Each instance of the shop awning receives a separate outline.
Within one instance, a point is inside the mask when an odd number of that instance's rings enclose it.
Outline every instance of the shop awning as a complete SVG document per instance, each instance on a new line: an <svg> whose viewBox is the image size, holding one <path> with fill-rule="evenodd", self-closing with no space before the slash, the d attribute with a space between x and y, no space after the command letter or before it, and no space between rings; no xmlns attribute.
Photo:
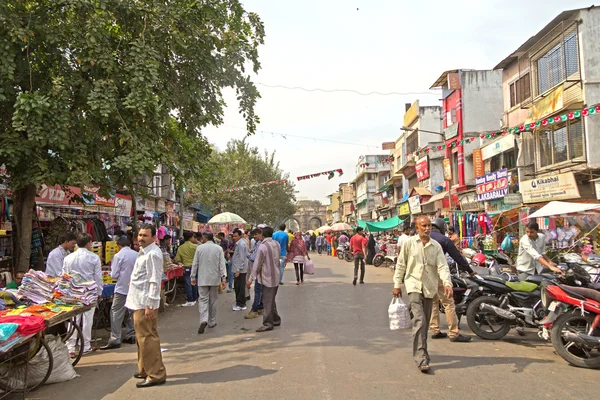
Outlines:
<svg viewBox="0 0 600 400"><path fill-rule="evenodd" d="M428 190L424 188L420 187L414 187L411 192L410 194L410 198L411 197L415 195L424 196L432 196L432 193Z"/></svg>
<svg viewBox="0 0 600 400"><path fill-rule="evenodd" d="M444 191L446 192L439 193L433 196L426 202L421 204L421 206L423 206L443 199L448 195L448 191Z"/></svg>
<svg viewBox="0 0 600 400"><path fill-rule="evenodd" d="M405 177L401 174L394 174L385 183L390 185L396 182L402 182L404 178Z"/></svg>
<svg viewBox="0 0 600 400"><path fill-rule="evenodd" d="M361 201L356 204L356 206L357 208L365 204L368 200L369 199L365 199Z"/></svg>
<svg viewBox="0 0 600 400"><path fill-rule="evenodd" d="M390 184L385 184L379 188L377 192L378 193L382 193L388 190L388 188L392 185Z"/></svg>
<svg viewBox="0 0 600 400"><path fill-rule="evenodd" d="M595 204L575 203L556 201L551 201L545 206L527 217L528 218L536 218L556 216L581 213L595 213L600 212L600 204Z"/></svg>
<svg viewBox="0 0 600 400"><path fill-rule="evenodd" d="M379 232L391 230L396 229L400 224L404 222L404 220L401 220L397 215L396 217L390 218L382 221L374 222L367 222L362 220L358 220L358 224L362 227L370 232Z"/></svg>

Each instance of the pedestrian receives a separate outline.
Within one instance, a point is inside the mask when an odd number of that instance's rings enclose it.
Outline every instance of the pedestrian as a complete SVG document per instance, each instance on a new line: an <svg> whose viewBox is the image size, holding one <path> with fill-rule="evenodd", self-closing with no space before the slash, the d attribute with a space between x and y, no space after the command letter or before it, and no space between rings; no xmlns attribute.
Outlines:
<svg viewBox="0 0 600 400"><path fill-rule="evenodd" d="M129 291L126 302L126 307L134 312L134 324L138 349L138 371L134 374L135 378L145 380L136 384L138 388L150 387L165 384L167 377L166 369L163 363L157 325L158 309L160 305L161 286L163 271L163 259L161 250L156 244L156 228L153 224L142 225L138 233L138 241L141 248L132 273Z"/></svg>
<svg viewBox="0 0 600 400"><path fill-rule="evenodd" d="M214 235L210 232L204 232L201 239L203 244L197 247L192 265L191 278L191 284L199 289L199 306L200 322L198 334L203 334L207 326L212 329L217 325L216 318L216 302L218 294L218 286L224 286L227 274L224 253L222 248L214 242Z"/></svg>
<svg viewBox="0 0 600 400"><path fill-rule="evenodd" d="M457 249L459 249L461 248L460 243L460 238L458 234L456 232L454 227L453 226L449 226L448 229L448 237L452 242Z"/></svg>
<svg viewBox="0 0 600 400"><path fill-rule="evenodd" d="M410 226L406 226L402 229L401 234L398 238L397 242L397 246L398 254L400 250L404 241L408 239L410 237L415 235L411 235L411 233Z"/></svg>
<svg viewBox="0 0 600 400"><path fill-rule="evenodd" d="M263 240L258 249L257 253L250 276L247 282L247 287L250 288L254 279L262 285L262 298L264 306L263 325L257 329L257 332L264 332L273 330L276 327L281 325L281 319L277 311L276 300L280 279L278 265L278 257L281 253L279 242L272 239L273 233L273 229L268 226L262 229ZM286 233L282 229L281 232Z"/></svg>
<svg viewBox="0 0 600 400"><path fill-rule="evenodd" d="M323 237L321 233L319 233L317 237L315 242L318 254L321 255L323 250Z"/></svg>
<svg viewBox="0 0 600 400"><path fill-rule="evenodd" d="M264 313L264 306L262 300L262 284L256 281L254 285L254 301L252 305L251 310L244 318L247 319L251 319L256 318ZM263 239L262 232L262 228L257 228L252 231L253 236L252 243L252 248L249 255L249 270L251 273L258 251L258 249L261 244Z"/></svg>
<svg viewBox="0 0 600 400"><path fill-rule="evenodd" d="M529 222L526 226L525 230L526 234L520 239L517 259L516 260L516 267L518 275L520 281L525 281L530 276L541 273L545 267L560 274L565 274L562 270L545 255L546 251L546 243L545 236L539 234L539 225L535 222Z"/></svg>
<svg viewBox="0 0 600 400"><path fill-rule="evenodd" d="M340 246L345 244L349 242L349 237L348 237L346 232L344 230L339 236L337 240ZM361 229L362 231L362 228Z"/></svg>
<svg viewBox="0 0 600 400"><path fill-rule="evenodd" d="M279 227L279 231L275 232L272 236L272 240L278 242L280 247L280 252L279 263L280 261L279 274L280 280L279 285L284 285L283 281L284 271L286 264L287 254L287 250L291 241L290 236L286 232L286 225L282 223Z"/></svg>
<svg viewBox="0 0 600 400"><path fill-rule="evenodd" d="M233 232L233 239L235 243L235 250L232 259L232 271L234 275L234 288L236 295L236 302L232 309L235 311L242 311L247 309L246 304L245 284L246 280L246 274L248 270L248 258L249 252L248 245L243 236L245 234L239 229L235 229Z"/></svg>
<svg viewBox="0 0 600 400"><path fill-rule="evenodd" d="M111 265L111 278L118 280L115 286L111 310L111 334L107 344L99 349L106 350L121 348L121 341L123 322L125 320L126 331L123 340L125 343L135 344L135 331L133 323L133 317L125 305L132 273L138 256L138 253L131 249L131 243L127 237L120 237L117 241L118 251L113 258Z"/></svg>
<svg viewBox="0 0 600 400"><path fill-rule="evenodd" d="M368 242L364 235L364 231L362 227L356 227L356 233L350 241L350 249L352 252L354 259L354 274L353 285L356 285L358 277L358 273L359 265L360 264L361 273L360 278L360 284L364 284L365 270L365 259L366 249Z"/></svg>
<svg viewBox="0 0 600 400"><path fill-rule="evenodd" d="M231 262L230 260L232 253L230 253L230 247L231 243L226 237L225 232L219 232L217 236L221 242L219 243L222 248L224 252L226 262L227 272L227 278L228 286L227 293L231 293L233 286L233 275L231 272Z"/></svg>
<svg viewBox="0 0 600 400"><path fill-rule="evenodd" d="M445 293L448 297L452 295L452 286L449 269L441 245L430 238L431 222L427 216L419 216L416 221L417 234L404 242L399 255L394 276L394 286L393 295L396 299L402 296L401 286L404 282L412 314L413 358L420 371L427 374L430 370L430 359L427 349L427 335L433 304L433 298L438 292L438 281L442 281Z"/></svg>
<svg viewBox="0 0 600 400"><path fill-rule="evenodd" d="M47 276L57 277L61 276L65 257L72 253L77 242L77 235L72 232L66 232L60 239L60 245L58 246L49 253L46 263L46 268L45 272Z"/></svg>
<svg viewBox="0 0 600 400"><path fill-rule="evenodd" d="M71 254L65 257L62 272L63 273L71 274L75 272L81 275L84 281L89 282L96 282L98 290L98 298L100 298L103 286L101 261L99 256L91 252L92 246L92 236L86 233L82 233L77 236L77 242L78 250ZM91 337L95 307L76 317L76 323L82 327L83 333L83 353L86 354L94 350L91 345ZM73 334L67 344L70 353L74 353L77 339Z"/></svg>
<svg viewBox="0 0 600 400"><path fill-rule="evenodd" d="M327 234L326 237L327 255L331 256L332 254L332 236L331 234Z"/></svg>
<svg viewBox="0 0 600 400"><path fill-rule="evenodd" d="M184 278L186 297L186 302L180 306L185 307L195 306L198 297L198 288L191 284L191 277L192 265L198 244L197 238L193 232L187 231L183 232L184 243L178 248L175 260L180 263L181 263L184 269Z"/></svg>
<svg viewBox="0 0 600 400"><path fill-rule="evenodd" d="M367 247L366 265L371 265L373 264L373 260L375 256L376 252L376 244L375 239L373 234L371 233L368 240Z"/></svg>
<svg viewBox="0 0 600 400"><path fill-rule="evenodd" d="M449 338L451 342L469 342L472 338L459 333L459 322L457 317L453 295L449 297L445 295L445 291L441 281L438 283L438 292L433 299L433 306L430 327L432 334L431 339ZM433 240L440 244L444 253L449 255L456 262L459 269L474 276L475 273L461 254L449 238L444 235L446 224L444 220L440 218L435 218L432 222L432 230L430 235ZM448 335L440 330L439 305L440 299L444 310L449 329Z"/></svg>
<svg viewBox="0 0 600 400"><path fill-rule="evenodd" d="M317 237L314 232L311 234L310 241L310 251L315 252L316 250L316 241Z"/></svg>
<svg viewBox="0 0 600 400"><path fill-rule="evenodd" d="M304 266L307 257L310 260L305 243L301 237L300 232L294 235L296 238L292 241L290 245L290 249L287 255L287 262L292 262L294 265L296 276L296 285L300 285L300 283L303 283L304 277Z"/></svg>

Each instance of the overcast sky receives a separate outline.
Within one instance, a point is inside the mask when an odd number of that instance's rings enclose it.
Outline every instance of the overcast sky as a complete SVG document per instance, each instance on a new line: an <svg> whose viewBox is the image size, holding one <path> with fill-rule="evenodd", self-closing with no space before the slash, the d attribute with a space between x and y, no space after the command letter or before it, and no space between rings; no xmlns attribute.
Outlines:
<svg viewBox="0 0 600 400"><path fill-rule="evenodd" d="M564 10L592 6L589 1L525 0L448 1L350 0L245 0L245 9L260 14L266 29L265 45L258 50L262 68L255 80L262 97L258 102L257 113L261 119L259 132L248 141L261 149L275 150L282 167L296 183L297 196L324 201L339 183L353 180L358 157L363 154L382 154L381 142L397 140L404 113L404 104L420 99L421 105L439 105L440 93L428 89L446 69L491 69ZM228 106L223 126L207 128L204 133L211 142L222 149L230 139L245 137L244 121L238 114L235 96L227 95ZM362 92L394 92L415 94L384 96L363 96L352 93L325 93L265 87L259 83L270 85L297 86L309 89L351 89ZM340 168L344 170L344 176L328 180L326 176L298 182L295 177ZM266 132L271 132L351 143L337 144L301 138L274 136Z"/></svg>

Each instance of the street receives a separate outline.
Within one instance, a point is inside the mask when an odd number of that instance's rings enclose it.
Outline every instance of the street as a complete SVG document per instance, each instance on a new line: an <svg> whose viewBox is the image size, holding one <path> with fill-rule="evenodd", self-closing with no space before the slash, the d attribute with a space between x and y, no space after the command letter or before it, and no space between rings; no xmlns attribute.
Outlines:
<svg viewBox="0 0 600 400"><path fill-rule="evenodd" d="M490 342L474 337L470 344L451 343L448 339L429 340L432 370L428 376L418 372L412 360L409 331L389 331L387 311L392 292L392 270L367 266L366 285L352 286L352 264L314 254L316 275L306 277L304 285L296 287L293 267L286 267L285 282L278 294L278 306L283 325L271 332L255 333L263 318L244 320L244 313L231 311L234 294L220 294L218 302L218 326L198 336L198 307L169 309L159 317L159 328L168 376L167 385L146 389L137 389L132 375L136 370L136 346L124 344L121 349L107 352L98 351L83 358L75 370L82 376L68 382L46 386L27 396L31 399L266 399L462 399L466 398L489 399L514 398L532 399L555 398L586 398L597 391L598 371L573 368L553 352L552 345L538 338L536 332L529 330L525 338L518 337L513 329L504 341ZM460 327L470 334L464 318Z"/></svg>

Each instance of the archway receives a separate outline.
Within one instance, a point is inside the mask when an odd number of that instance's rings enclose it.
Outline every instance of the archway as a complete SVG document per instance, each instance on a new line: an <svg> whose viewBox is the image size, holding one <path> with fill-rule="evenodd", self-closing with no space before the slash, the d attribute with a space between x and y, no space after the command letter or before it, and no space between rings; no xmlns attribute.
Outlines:
<svg viewBox="0 0 600 400"><path fill-rule="evenodd" d="M308 229L311 230L315 230L324 225L319 217L312 217L309 221L308 225Z"/></svg>
<svg viewBox="0 0 600 400"><path fill-rule="evenodd" d="M299 221L295 218L289 218L282 222L286 225L286 229L292 231L290 232L295 232L300 231L301 225Z"/></svg>

